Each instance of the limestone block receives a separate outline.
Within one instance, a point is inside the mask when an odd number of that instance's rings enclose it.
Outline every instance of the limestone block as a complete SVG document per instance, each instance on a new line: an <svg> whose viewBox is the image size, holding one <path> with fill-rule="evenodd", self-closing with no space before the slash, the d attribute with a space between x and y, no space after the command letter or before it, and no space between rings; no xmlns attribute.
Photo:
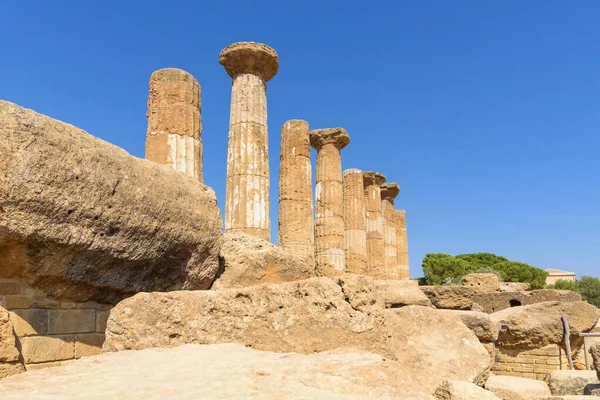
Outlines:
<svg viewBox="0 0 600 400"><path fill-rule="evenodd" d="M36 336L20 338L20 342L22 347L21 352L24 360L26 364L66 360L75 358L75 349L73 336L64 335L62 336Z"/></svg>
<svg viewBox="0 0 600 400"><path fill-rule="evenodd" d="M67 310L52 310L48 311L48 334L80 333L95 332L96 326L96 319L95 310L91 309L69 309Z"/></svg>
<svg viewBox="0 0 600 400"><path fill-rule="evenodd" d="M598 313L596 308L587 302L569 302L565 303L555 302L547 302L512 308L491 314L492 320L497 321L501 327L497 343L505 347L538 348L551 344L559 344L563 342L563 326L561 317L566 316L569 323L573 342L577 341L579 333L588 332L595 326L598 320Z"/></svg>
<svg viewBox="0 0 600 400"><path fill-rule="evenodd" d="M233 288L241 288L263 284L283 283L305 279L315 276L314 264L301 259L266 241L252 236L238 233L225 233L221 253L222 271L213 284L212 289L219 290Z"/></svg>
<svg viewBox="0 0 600 400"><path fill-rule="evenodd" d="M13 332L13 326L10 319L8 311L0 306L0 363L13 363L19 361L19 351L16 344L16 339ZM14 368L6 366L6 374ZM0 372L0 377L4 376Z"/></svg>
<svg viewBox="0 0 600 400"><path fill-rule="evenodd" d="M600 384L595 371L560 370L556 370L551 373L549 377L548 384L552 394L560 396L567 395L584 395L586 386L593 384Z"/></svg>
<svg viewBox="0 0 600 400"><path fill-rule="evenodd" d="M502 400L493 393L482 388L472 383L454 380L445 381L435 392L435 398L438 400Z"/></svg>
<svg viewBox="0 0 600 400"><path fill-rule="evenodd" d="M476 335L481 342L494 342L498 339L500 328L500 323L489 316L491 315L481 312L457 310L439 310L443 312L451 313L459 317L464 324Z"/></svg>
<svg viewBox="0 0 600 400"><path fill-rule="evenodd" d="M44 309L25 309L23 310L14 310L10 312L10 318L17 336L21 337L39 335L46 335L48 332L48 310Z"/></svg>
<svg viewBox="0 0 600 400"><path fill-rule="evenodd" d="M594 369L596 370L598 378L600 379L600 344L594 344L590 349L590 353L592 357Z"/></svg>
<svg viewBox="0 0 600 400"><path fill-rule="evenodd" d="M386 308L398 308L410 305L416 305L429 307L433 307L429 299L419 288L416 281L406 280L380 280L375 282L378 290L385 304Z"/></svg>
<svg viewBox="0 0 600 400"><path fill-rule="evenodd" d="M14 280L2 279L0 279L0 296L7 295L17 295L21 293L21 287L20 283Z"/></svg>
<svg viewBox="0 0 600 400"><path fill-rule="evenodd" d="M499 292L500 288L500 283L499 279L497 275L492 273L476 273L463 276L461 285L468 286L472 287L475 293L492 293Z"/></svg>
<svg viewBox="0 0 600 400"><path fill-rule="evenodd" d="M510 376L503 376L491 375L485 384L485 389L494 393L494 394L502 399L519 400L525 400L542 399L552 395L548 386L545 382L537 380Z"/></svg>
<svg viewBox="0 0 600 400"><path fill-rule="evenodd" d="M0 362L0 379L25 372L25 368L23 364L17 361L13 362Z"/></svg>
<svg viewBox="0 0 600 400"><path fill-rule="evenodd" d="M419 288L425 293L435 307L441 309L447 309L468 310L472 309L474 292L472 288L465 286L420 286Z"/></svg>
<svg viewBox="0 0 600 400"><path fill-rule="evenodd" d="M100 310L96 311L96 323L95 328L96 326L96 332L100 333L104 333L106 329L106 325L109 314L109 310Z"/></svg>
<svg viewBox="0 0 600 400"><path fill-rule="evenodd" d="M1 276L21 276L30 285L57 299L77 301L94 300L112 304L127 295L146 290L202 289L211 285L217 271L222 224L214 192L194 179L155 163L130 156L123 150L92 136L77 128L7 102L0 101L0 181L4 182L0 194L0 259L6 263L0 270ZM34 302L28 306L41 307Z"/></svg>
<svg viewBox="0 0 600 400"><path fill-rule="evenodd" d="M106 336L102 333L93 333L91 334L79 334L74 336L74 358L80 358L86 356L90 356L100 354L102 349L103 344Z"/></svg>
<svg viewBox="0 0 600 400"><path fill-rule="evenodd" d="M503 292L514 292L527 291L531 291L531 286L529 283L511 282L500 282L500 291Z"/></svg>

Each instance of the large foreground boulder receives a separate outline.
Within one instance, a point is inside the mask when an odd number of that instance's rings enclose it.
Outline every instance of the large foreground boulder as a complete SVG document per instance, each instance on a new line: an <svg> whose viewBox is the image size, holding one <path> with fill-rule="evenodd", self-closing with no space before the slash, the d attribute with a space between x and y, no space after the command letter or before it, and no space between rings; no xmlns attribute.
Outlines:
<svg viewBox="0 0 600 400"><path fill-rule="evenodd" d="M502 400L493 393L482 388L472 383L460 381L450 380L441 385L435 392L435 398L438 400Z"/></svg>
<svg viewBox="0 0 600 400"><path fill-rule="evenodd" d="M498 338L500 329L500 325L498 321L492 319L489 314L475 311L451 310L439 310L442 312L449 313L459 317L464 324L474 333L481 342L495 342Z"/></svg>
<svg viewBox="0 0 600 400"><path fill-rule="evenodd" d="M538 348L551 344L559 344L563 342L564 330L561 316L567 316L573 341L579 340L579 333L587 332L593 328L598 320L598 313L596 308L587 302L547 302L526 306L510 308L490 315L493 321L497 321L501 326L497 344L505 347Z"/></svg>
<svg viewBox="0 0 600 400"><path fill-rule="evenodd" d="M545 382L538 380L517 377L509 376L499 376L491 375L485 385L485 389L491 391L497 396L504 400L533 400L544 399L551 395L550 389Z"/></svg>
<svg viewBox="0 0 600 400"><path fill-rule="evenodd" d="M386 310L386 316L391 332L391 347L401 365L408 370L412 381L432 394L445 380L460 380L482 385L489 376L490 364L490 358L488 353L475 336L461 321L458 317L428 307L416 306L409 306L401 308Z"/></svg>
<svg viewBox="0 0 600 400"><path fill-rule="evenodd" d="M429 299L419 288L416 281L408 280L379 280L375 282L378 291L384 302L386 308L398 308L410 305L417 305L429 307L433 307Z"/></svg>
<svg viewBox="0 0 600 400"><path fill-rule="evenodd" d="M471 310L473 305L474 289L468 286L421 286L419 287L422 291L436 308L444 309Z"/></svg>
<svg viewBox="0 0 600 400"><path fill-rule="evenodd" d="M10 320L8 311L2 307L0 307L0 378L2 378L23 372L25 370L23 365L20 360L20 353L17 347L13 326Z"/></svg>
<svg viewBox="0 0 600 400"><path fill-rule="evenodd" d="M600 383L596 375L595 371L575 370L556 370L551 373L548 380L548 384L553 395L585 395L585 388L590 385Z"/></svg>
<svg viewBox="0 0 600 400"><path fill-rule="evenodd" d="M306 353L326 351L340 347L350 347L390 356L382 301L377 298L373 281L369 278L357 275L348 275L337 278L313 278L297 282L215 291L199 291L159 293L140 293L121 302L111 310L107 325L106 336L103 351L115 351L156 347L171 347L189 343L208 344L235 342L261 350Z"/></svg>
<svg viewBox="0 0 600 400"><path fill-rule="evenodd" d="M32 286L51 296L80 302L92 300L104 303L114 303L125 297L141 291L158 291L208 288L217 273L222 224L214 192L194 179L171 169L136 157L71 125L47 117L5 101L0 101L0 261L0 277L21 276Z"/></svg>
<svg viewBox="0 0 600 400"><path fill-rule="evenodd" d="M314 266L290 254L281 248L265 240L241 233L225 233L221 253L221 273L213 284L212 289L240 288L263 284L290 282L309 278L315 276L315 270Z"/></svg>
<svg viewBox="0 0 600 400"><path fill-rule="evenodd" d="M428 394L405 378L400 365L379 355L355 351L331 352L304 355L291 353L285 354L259 351L235 344L215 345L188 345L167 349L152 349L106 354L84 358L59 367L30 372L3 380L0 386L0 396L1 400L116 399L213 399L218 400L241 399L309 399L340 400L401 399L426 400L431 398Z"/></svg>

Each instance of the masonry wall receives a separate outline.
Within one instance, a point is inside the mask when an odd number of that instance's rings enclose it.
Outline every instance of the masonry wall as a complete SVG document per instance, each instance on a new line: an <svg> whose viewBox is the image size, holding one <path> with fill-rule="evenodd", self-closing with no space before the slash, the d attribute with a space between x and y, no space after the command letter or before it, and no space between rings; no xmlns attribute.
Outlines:
<svg viewBox="0 0 600 400"><path fill-rule="evenodd" d="M495 363L491 371L497 375L507 375L542 380L546 380L548 375L553 371L563 369L569 369L568 360L566 353L559 345L550 345L542 348L526 350L522 349L504 348L500 346L496 346L495 355Z"/></svg>
<svg viewBox="0 0 600 400"><path fill-rule="evenodd" d="M92 302L80 303L49 298L42 293L32 288L19 278L0 279L0 305L8 310L17 339L17 345L22 357L22 361L27 369L35 369L57 365L65 361L91 355L99 354L105 338L106 323L111 305Z"/></svg>

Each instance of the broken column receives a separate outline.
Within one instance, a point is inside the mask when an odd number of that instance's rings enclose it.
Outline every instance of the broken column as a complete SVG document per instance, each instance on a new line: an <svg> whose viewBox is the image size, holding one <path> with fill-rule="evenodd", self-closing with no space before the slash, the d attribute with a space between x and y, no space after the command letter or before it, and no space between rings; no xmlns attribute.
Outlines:
<svg viewBox="0 0 600 400"><path fill-rule="evenodd" d="M284 123L281 132L281 142L279 188L279 207L278 244L290 253L306 261L312 266L314 263L314 225L312 191L312 169L310 155L309 124L302 120L291 120Z"/></svg>
<svg viewBox="0 0 600 400"><path fill-rule="evenodd" d="M384 267L384 254L383 225L381 209L381 197L380 186L385 182L386 178L383 174L376 172L364 172L363 176L366 216L365 221L366 225L367 265L367 275L374 277L376 279L386 279Z"/></svg>
<svg viewBox="0 0 600 400"><path fill-rule="evenodd" d="M315 260L317 273L326 276L332 276L345 272L345 258L343 201L343 191L341 159L341 151L350 141L348 134L343 128L330 128L310 131L310 145L317 150L316 175L316 187L315 192L316 204L315 227Z"/></svg>
<svg viewBox="0 0 600 400"><path fill-rule="evenodd" d="M197 179L202 183L202 145L200 139L202 129L200 107L200 86L195 78L185 71L173 68L164 68L151 74L147 116L148 124L146 139L146 159L161 164L169 165L175 170Z"/></svg>
<svg viewBox="0 0 600 400"><path fill-rule="evenodd" d="M410 279L409 271L408 248L407 241L406 218L406 214L405 210L397 210L399 222L398 222L400 230L398 234L398 245L399 263L400 279Z"/></svg>
<svg viewBox="0 0 600 400"><path fill-rule="evenodd" d="M221 52L219 61L233 80L231 104L227 170L225 213L225 230L246 233L266 240L270 238L269 196L270 186L269 177L266 93L266 83L276 75L279 66L277 52L264 44L249 42L238 42L227 47Z"/></svg>
<svg viewBox="0 0 600 400"><path fill-rule="evenodd" d="M359 169L346 169L343 174L344 219L345 229L345 259L346 273L365 274L367 270L366 231L365 226L365 201L363 181L363 172Z"/></svg>
<svg viewBox="0 0 600 400"><path fill-rule="evenodd" d="M399 219L394 208L394 200L398 195L400 191L400 186L396 183L387 183L381 186L381 202L384 238L384 267L386 279L390 279L395 280L400 278L398 265L397 232Z"/></svg>

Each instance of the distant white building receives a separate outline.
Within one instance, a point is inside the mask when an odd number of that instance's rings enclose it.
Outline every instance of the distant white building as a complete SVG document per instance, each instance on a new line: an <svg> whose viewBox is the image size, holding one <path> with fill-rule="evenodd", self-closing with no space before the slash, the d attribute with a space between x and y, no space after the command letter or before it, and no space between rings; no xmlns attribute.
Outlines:
<svg viewBox="0 0 600 400"><path fill-rule="evenodd" d="M574 282L576 281L576 274L573 272L566 271L555 269L550 268L545 270L549 274L546 280L546 284L548 285L556 283L556 281L560 280L564 280Z"/></svg>

